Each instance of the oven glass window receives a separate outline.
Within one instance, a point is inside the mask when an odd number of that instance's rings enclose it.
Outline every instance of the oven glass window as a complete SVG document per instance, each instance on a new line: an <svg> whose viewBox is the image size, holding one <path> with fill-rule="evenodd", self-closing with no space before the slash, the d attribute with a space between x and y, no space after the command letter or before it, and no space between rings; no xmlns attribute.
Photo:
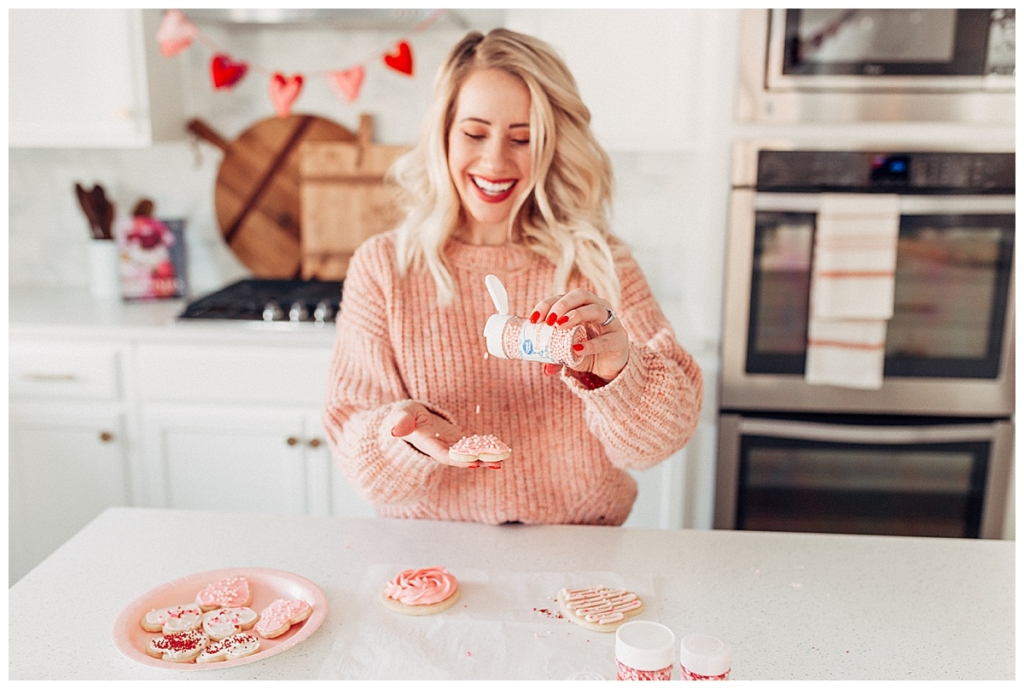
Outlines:
<svg viewBox="0 0 1024 689"><path fill-rule="evenodd" d="M755 221L754 271L752 277L750 320L748 329L747 372L804 373L815 215L804 213L757 212Z"/></svg>
<svg viewBox="0 0 1024 689"><path fill-rule="evenodd" d="M1000 371L1002 344L1006 327L1014 237L1014 215L903 215L900 221L895 284L894 315L888 325L884 375L890 377L997 378ZM746 373L803 375L805 367L807 327L815 215L810 213L757 212L756 216L746 364Z"/></svg>
<svg viewBox="0 0 1024 689"><path fill-rule="evenodd" d="M908 445L871 445L832 443L772 437L745 436L741 443L740 483L737 502L737 528L750 530L977 538L980 530L982 503L990 443L972 442Z"/></svg>
<svg viewBox="0 0 1024 689"><path fill-rule="evenodd" d="M994 378L998 376L1000 354L1005 326L1011 270L1014 217L1009 215L945 216L902 216L898 243L894 314L887 331L885 374L891 376L929 376Z"/></svg>
<svg viewBox="0 0 1024 689"><path fill-rule="evenodd" d="M1013 74L1015 10L901 9L824 9L786 10L784 73L796 75L818 74L879 76L904 75L958 75Z"/></svg>

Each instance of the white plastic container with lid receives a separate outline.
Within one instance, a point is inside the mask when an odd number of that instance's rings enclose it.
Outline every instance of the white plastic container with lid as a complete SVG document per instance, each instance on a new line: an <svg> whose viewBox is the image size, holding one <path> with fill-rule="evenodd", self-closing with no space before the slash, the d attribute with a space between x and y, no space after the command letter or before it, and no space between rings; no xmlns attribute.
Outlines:
<svg viewBox="0 0 1024 689"><path fill-rule="evenodd" d="M682 640L680 646L680 664L682 680L727 680L731 671L731 649L728 643L715 636L699 633L695 633L685 636Z"/></svg>
<svg viewBox="0 0 1024 689"><path fill-rule="evenodd" d="M509 313L507 292L499 278L493 275L486 275L485 283L498 313L489 317L485 325L484 334L489 354L500 358L526 360L570 366L579 366L583 358L571 346L587 339L586 330L582 324L570 329L557 328L543 323L532 323L526 319Z"/></svg>
<svg viewBox="0 0 1024 689"><path fill-rule="evenodd" d="M670 680L674 662L675 636L671 630L663 625L650 621L638 620L623 624L616 631L615 653L617 668L617 680Z"/></svg>

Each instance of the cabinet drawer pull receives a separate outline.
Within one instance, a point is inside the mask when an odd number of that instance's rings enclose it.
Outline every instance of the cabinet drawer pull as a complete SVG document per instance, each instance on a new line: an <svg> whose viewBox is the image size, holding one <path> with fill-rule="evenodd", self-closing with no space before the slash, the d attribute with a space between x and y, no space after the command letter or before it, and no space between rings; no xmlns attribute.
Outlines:
<svg viewBox="0 0 1024 689"><path fill-rule="evenodd" d="M34 381L43 382L64 382L77 380L77 376L73 374L57 374L33 373L23 375L23 378Z"/></svg>
<svg viewBox="0 0 1024 689"><path fill-rule="evenodd" d="M110 442L115 438L112 432L106 431L102 431L99 436L100 440L103 442Z"/></svg>
<svg viewBox="0 0 1024 689"><path fill-rule="evenodd" d="M296 437L292 436L289 436L286 441L289 446L294 446L298 444L300 440Z"/></svg>
<svg viewBox="0 0 1024 689"><path fill-rule="evenodd" d="M321 446L322 442L322 440L318 438L312 438L308 443L309 446L313 448L317 448Z"/></svg>

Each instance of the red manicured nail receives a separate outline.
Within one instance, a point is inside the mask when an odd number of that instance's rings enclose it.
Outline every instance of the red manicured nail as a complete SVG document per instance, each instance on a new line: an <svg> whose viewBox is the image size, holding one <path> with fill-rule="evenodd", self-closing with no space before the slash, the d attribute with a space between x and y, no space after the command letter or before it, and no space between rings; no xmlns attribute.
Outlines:
<svg viewBox="0 0 1024 689"><path fill-rule="evenodd" d="M576 352L582 351L584 347L583 344L577 343L576 343L572 345L573 352L574 351L578 351Z"/></svg>
<svg viewBox="0 0 1024 689"><path fill-rule="evenodd" d="M569 319L569 317L567 316L563 316L557 320L557 324L562 324L566 323Z"/></svg>
<svg viewBox="0 0 1024 689"><path fill-rule="evenodd" d="M554 325L558 317L556 314L552 313L548 316L546 323L550 326Z"/></svg>
<svg viewBox="0 0 1024 689"><path fill-rule="evenodd" d="M530 316L529 321L534 324L537 323L540 318L540 314L538 311L534 311L532 315Z"/></svg>

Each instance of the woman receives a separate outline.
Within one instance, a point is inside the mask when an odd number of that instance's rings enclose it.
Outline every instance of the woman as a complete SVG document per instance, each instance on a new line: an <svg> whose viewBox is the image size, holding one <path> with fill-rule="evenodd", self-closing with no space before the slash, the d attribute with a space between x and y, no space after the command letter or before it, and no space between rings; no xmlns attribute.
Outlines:
<svg viewBox="0 0 1024 689"><path fill-rule="evenodd" d="M680 347L636 263L606 225L611 192L611 164L589 129L590 116L565 65L545 42L498 28L485 35L472 31L453 48L437 76L434 100L417 146L396 163L391 173L404 191L408 214L397 229L368 239L353 256L347 273L324 418L332 452L349 481L385 516L486 522L622 524L636 497L636 483L625 470L650 468L682 447L694 432L702 401L702 376L692 357ZM494 309L483 280L488 272L497 275L508 289L511 312L569 329L584 323L592 337L577 348L584 358L579 369L488 357L482 332ZM473 471L448 459L449 445L470 434L494 434L513 450L499 471Z"/></svg>

